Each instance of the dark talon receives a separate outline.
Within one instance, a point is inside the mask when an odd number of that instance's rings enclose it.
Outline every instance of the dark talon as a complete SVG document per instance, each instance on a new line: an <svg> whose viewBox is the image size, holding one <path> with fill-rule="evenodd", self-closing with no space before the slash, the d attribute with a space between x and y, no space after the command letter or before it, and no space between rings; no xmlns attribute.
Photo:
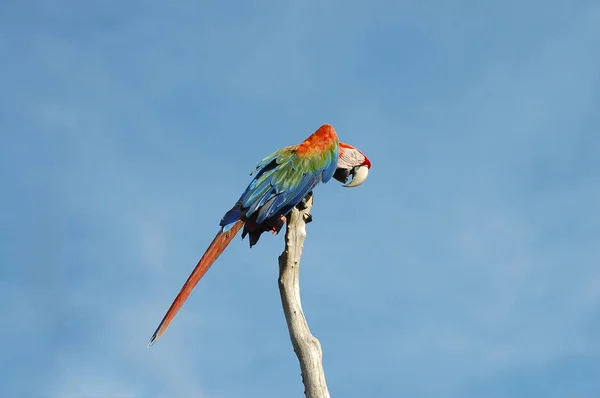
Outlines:
<svg viewBox="0 0 600 398"><path fill-rule="evenodd" d="M306 224L307 224L313 221L313 218L311 214L305 214L304 216L304 220Z"/></svg>
<svg viewBox="0 0 600 398"><path fill-rule="evenodd" d="M298 210L302 210L306 209L307 205L307 203L310 199L312 196L312 191L308 193L297 206Z"/></svg>

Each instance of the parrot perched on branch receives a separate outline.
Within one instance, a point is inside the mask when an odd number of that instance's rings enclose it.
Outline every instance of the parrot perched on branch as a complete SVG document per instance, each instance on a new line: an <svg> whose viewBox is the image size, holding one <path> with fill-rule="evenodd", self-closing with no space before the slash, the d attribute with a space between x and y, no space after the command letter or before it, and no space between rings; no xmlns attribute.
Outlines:
<svg viewBox="0 0 600 398"><path fill-rule="evenodd" d="M350 145L338 141L337 133L331 125L325 124L300 144L283 148L269 155L259 163L251 174L253 178L248 186L234 206L225 214L220 222L221 229L217 234L181 289L147 345L152 345L165 331L195 286L243 226L242 239L248 234L250 247L257 243L262 233L268 231L277 234L286 222L286 217L320 182L327 183L332 177L343 183L345 187L356 187L366 180L371 164L369 160L362 152ZM348 182L350 175L352 179Z"/></svg>

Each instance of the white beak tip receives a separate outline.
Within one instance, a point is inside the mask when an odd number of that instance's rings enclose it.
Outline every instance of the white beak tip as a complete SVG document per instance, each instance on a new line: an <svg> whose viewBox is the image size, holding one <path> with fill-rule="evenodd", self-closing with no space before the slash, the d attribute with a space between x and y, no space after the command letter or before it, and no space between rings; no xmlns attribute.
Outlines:
<svg viewBox="0 0 600 398"><path fill-rule="evenodd" d="M345 187L349 188L353 187L356 187L360 185L367 179L369 168L366 166L360 166L357 171L353 175L352 180L347 184L342 186Z"/></svg>

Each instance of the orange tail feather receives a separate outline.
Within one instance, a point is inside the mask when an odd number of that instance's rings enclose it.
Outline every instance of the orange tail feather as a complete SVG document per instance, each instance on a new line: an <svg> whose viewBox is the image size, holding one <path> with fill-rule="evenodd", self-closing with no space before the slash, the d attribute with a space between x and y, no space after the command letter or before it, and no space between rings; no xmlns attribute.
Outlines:
<svg viewBox="0 0 600 398"><path fill-rule="evenodd" d="M214 262L224 250L239 231L244 224L241 220L235 223L232 228L225 232L219 232L215 237L179 292L148 343L148 347L155 343L165 331L196 285Z"/></svg>

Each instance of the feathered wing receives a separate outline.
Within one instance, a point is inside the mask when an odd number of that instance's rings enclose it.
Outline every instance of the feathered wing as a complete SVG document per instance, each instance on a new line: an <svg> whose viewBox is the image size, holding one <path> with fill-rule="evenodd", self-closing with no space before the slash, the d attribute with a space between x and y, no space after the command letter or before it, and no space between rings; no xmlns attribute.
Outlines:
<svg viewBox="0 0 600 398"><path fill-rule="evenodd" d="M243 236L250 233L250 247L256 243L262 232L271 230L277 232L282 226L282 216L286 216L302 199L320 183L329 181L335 172L339 151L337 136L331 126L324 125L301 144L284 148L271 154L260 162L253 172L253 179L233 208L225 214L220 224L225 231L238 220L246 221Z"/></svg>
<svg viewBox="0 0 600 398"><path fill-rule="evenodd" d="M204 275L219 256L224 250L239 231L245 222L237 221L227 232L219 231L190 275L173 302L149 341L148 346L152 345L163 334L198 282Z"/></svg>

